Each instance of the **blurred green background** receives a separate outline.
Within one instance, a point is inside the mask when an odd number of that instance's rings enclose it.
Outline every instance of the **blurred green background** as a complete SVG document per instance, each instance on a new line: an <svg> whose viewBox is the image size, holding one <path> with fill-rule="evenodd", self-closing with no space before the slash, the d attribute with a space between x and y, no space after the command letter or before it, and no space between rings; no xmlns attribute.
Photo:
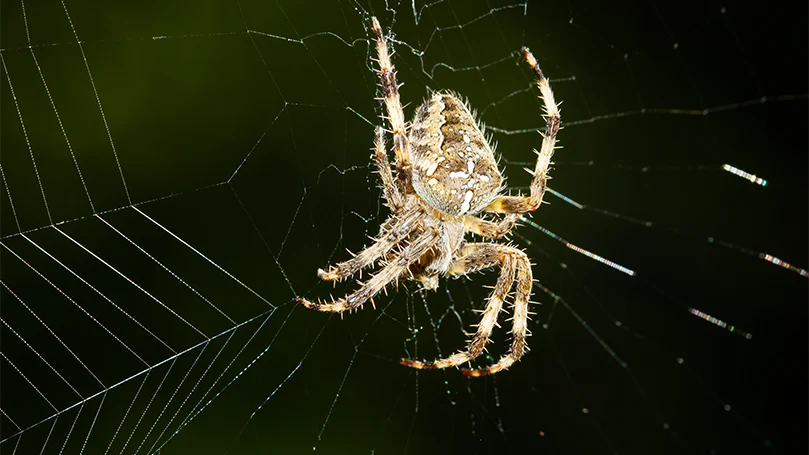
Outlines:
<svg viewBox="0 0 809 455"><path fill-rule="evenodd" d="M768 12L729 2L465 2L208 1L204 2L2 3L2 213L2 367L0 452L137 453L289 453L501 453L519 450L546 453L788 453L805 451L807 415L807 279L754 256L762 251L804 268L807 264L807 6ZM408 118L431 90L450 89L465 95L492 131L510 187L525 187L529 179L521 169L540 142L541 106L530 73L515 53L523 44L532 48L562 105L563 125L551 188L596 210L580 210L552 196L532 220L570 242L638 272L632 278L576 253L537 230L524 225L513 240L531 255L538 284L532 352L509 372L471 382L455 371L416 373L397 364L400 357L431 358L461 348L494 275L442 282L438 292L423 295L412 282L376 300L378 306L341 318L306 311L293 303L296 296L323 297L352 287L318 285L314 271L365 247L386 215L368 157L380 111L367 28L371 14L393 30L396 66ZM688 313L693 307L754 335L749 340ZM767 179L764 189L720 170L724 162ZM509 339L500 329L490 352L497 357ZM196 417L170 438L188 414Z"/></svg>

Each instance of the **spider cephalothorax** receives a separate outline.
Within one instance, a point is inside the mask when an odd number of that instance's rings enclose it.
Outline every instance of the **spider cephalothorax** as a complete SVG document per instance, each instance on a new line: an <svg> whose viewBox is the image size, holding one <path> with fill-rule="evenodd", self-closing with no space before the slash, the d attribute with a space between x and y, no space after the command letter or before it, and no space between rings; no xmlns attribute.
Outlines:
<svg viewBox="0 0 809 455"><path fill-rule="evenodd" d="M559 110L547 81L530 51L523 47L522 55L535 73L546 111L546 127L533 176L529 196L503 196L503 180L492 149L474 116L460 97L448 92L437 92L420 106L410 127L406 128L395 75L381 27L376 18L371 19L376 38L380 80L394 144L395 172L391 169L384 140L385 130L378 126L374 156L382 182L383 194L392 212L390 217L383 223L376 241L349 260L317 272L322 280L337 281L350 277L365 268L380 264L380 269L357 290L341 299L326 303L313 303L304 299L297 300L308 308L325 312L340 312L357 309L389 284L407 278L419 281L426 289L435 289L441 275L461 276L480 270L500 266L500 275L483 312L475 334L466 350L432 362L402 360L402 364L416 368L444 368L468 362L482 353L510 290L514 286L511 350L496 363L483 369L464 370L465 374L476 376L494 373L508 368L529 349L526 342L529 298L532 284L531 264L525 253L515 247L490 241L473 243L463 240L467 231L491 240L500 238L511 231L521 214L535 211L543 201L548 169L560 126ZM497 223L475 216L483 212L503 215Z"/></svg>

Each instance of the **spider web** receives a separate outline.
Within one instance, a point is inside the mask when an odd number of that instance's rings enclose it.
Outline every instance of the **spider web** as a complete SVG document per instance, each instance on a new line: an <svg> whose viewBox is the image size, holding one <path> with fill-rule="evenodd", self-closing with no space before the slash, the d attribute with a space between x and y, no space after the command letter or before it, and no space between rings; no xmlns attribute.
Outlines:
<svg viewBox="0 0 809 455"><path fill-rule="evenodd" d="M774 15L729 4L631 2L610 7L572 2L260 2L248 1L96 4L64 1L44 4L3 2L2 57L1 331L0 453L233 453L325 451L329 453L494 452L520 448L565 453L793 452L805 449L806 405L807 122L806 9ZM434 358L461 349L494 274L441 282L439 292L423 293L410 283L376 299L376 306L342 318L305 311L293 302L297 295L317 297L346 292L318 283L313 271L367 245L387 215L368 156L379 114L368 27L370 15L377 15L390 35L408 117L431 90L452 89L469 98L496 141L510 187L525 191L543 118L532 76L515 52L524 44L532 48L562 105L563 124L548 202L511 237L536 263L531 353L507 373L471 381L455 371L418 372L399 366L399 357ZM480 366L497 358L509 342L501 328Z"/></svg>

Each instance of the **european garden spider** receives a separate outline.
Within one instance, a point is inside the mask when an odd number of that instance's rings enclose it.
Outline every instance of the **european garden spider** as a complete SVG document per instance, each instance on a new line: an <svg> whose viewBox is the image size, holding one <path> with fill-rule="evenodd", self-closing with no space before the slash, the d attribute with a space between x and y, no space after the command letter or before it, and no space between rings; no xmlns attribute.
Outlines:
<svg viewBox="0 0 809 455"><path fill-rule="evenodd" d="M432 362L402 359L402 364L419 369L456 367L479 356L483 351L512 286L516 280L511 333L513 337L511 348L498 362L486 368L463 370L465 375L478 376L495 373L508 368L528 351L527 336L528 307L532 284L531 264L526 254L513 246L492 242L467 242L464 238L467 231L488 239L499 239L511 231L522 214L532 212L540 206L546 187L548 169L560 126L560 114L548 82L528 48L522 48L522 55L537 77L537 84L545 105L546 127L533 176L529 196L504 196L505 186L492 149L479 124L464 102L451 92L437 92L420 106L411 125L406 127L395 74L381 26L376 18L372 17L372 25L376 38L378 72L394 143L395 173L389 164L382 127L377 127L374 157L382 183L383 195L392 213L382 225L374 243L350 259L317 272L321 280L340 281L380 262L381 269L355 291L343 298L326 303L313 303L300 297L297 302L308 308L323 312L340 312L357 309L388 285L406 277L421 282L424 289L436 289L440 275L460 276L499 265L500 275L483 311L480 323L466 350ZM481 212L504 214L498 222L484 220L477 216Z"/></svg>

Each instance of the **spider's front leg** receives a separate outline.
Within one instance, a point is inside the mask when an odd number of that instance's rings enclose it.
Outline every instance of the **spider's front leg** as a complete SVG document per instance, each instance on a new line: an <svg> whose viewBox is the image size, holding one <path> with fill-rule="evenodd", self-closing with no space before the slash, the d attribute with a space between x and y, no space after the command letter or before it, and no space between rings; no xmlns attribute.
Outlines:
<svg viewBox="0 0 809 455"><path fill-rule="evenodd" d="M380 24L376 17L371 17L372 27L376 37L377 62L379 66L378 72L388 119L393 137L397 176L404 191L410 185L408 180L411 166L409 151L409 145L405 122L405 117L400 98L399 90L400 86L397 82L395 69L390 57L388 46Z"/></svg>
<svg viewBox="0 0 809 455"><path fill-rule="evenodd" d="M362 306L365 302L372 298L389 284L408 271L410 265L417 261L427 250L435 245L437 238L437 233L430 231L421 234L410 243L392 260L366 282L361 284L359 289L343 298L326 303L315 303L299 297L296 301L309 309L325 312L343 312L347 310L355 310Z"/></svg>
<svg viewBox="0 0 809 455"><path fill-rule="evenodd" d="M533 176L530 191L530 196L502 196L497 198L484 210L488 212L503 213L509 214L500 222L500 230L506 230L509 225L513 226L520 214L534 211L540 206L545 192L548 178L548 169L550 165L553 152L556 147L556 136L561 127L561 119L559 109L548 81L540 69L536 60L528 48L522 48L523 56L537 77L537 85L544 103L546 126L540 150L536 152L538 157L534 171L529 171Z"/></svg>
<svg viewBox="0 0 809 455"><path fill-rule="evenodd" d="M497 317L516 277L517 286L514 304L514 313L512 329L513 340L511 350L497 363L487 368L476 370L464 370L464 374L474 376L492 374L507 368L519 359L528 349L526 341L528 334L527 325L529 300L532 280L530 263L525 253L513 247L490 243L473 243L464 247L461 252L462 256L452 264L449 273L455 275L463 275L479 270L493 267L499 265L501 269L499 277L478 325L476 333L469 343L466 351L462 351L445 358L430 362L426 362L403 359L401 364L418 369L440 369L463 364L472 360L482 353L494 327L497 323Z"/></svg>
<svg viewBox="0 0 809 455"><path fill-rule="evenodd" d="M395 213L402 209L403 202L401 192L395 181L391 170L384 139L384 129L377 126L376 131L375 150L374 157L382 184L383 194L393 212Z"/></svg>

